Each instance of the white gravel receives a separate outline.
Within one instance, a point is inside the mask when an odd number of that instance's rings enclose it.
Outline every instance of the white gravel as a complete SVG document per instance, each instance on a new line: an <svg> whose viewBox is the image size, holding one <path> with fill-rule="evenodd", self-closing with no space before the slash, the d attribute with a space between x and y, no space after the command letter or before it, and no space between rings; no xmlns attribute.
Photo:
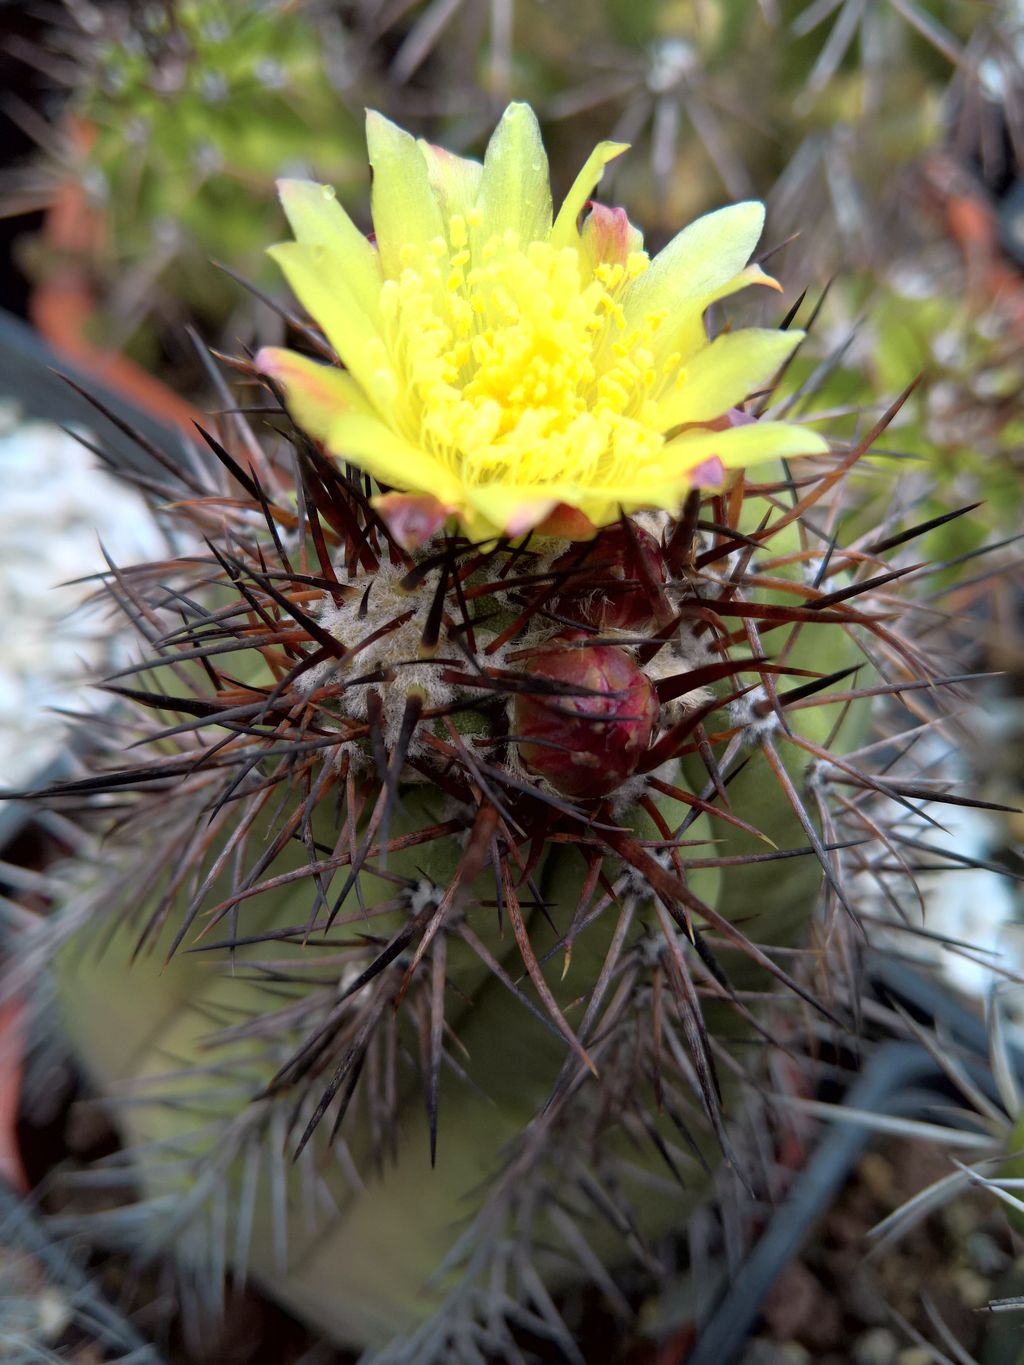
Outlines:
<svg viewBox="0 0 1024 1365"><path fill-rule="evenodd" d="M100 540L116 562L128 563L161 554L161 537L143 501L105 472L89 451L53 423L21 419L15 407L0 405L0 585L3 607L0 613L0 786L26 785L61 751L65 724L51 707L79 708L88 698L84 679L102 674L117 650L106 617L83 605L94 585L68 582L105 568Z"/></svg>

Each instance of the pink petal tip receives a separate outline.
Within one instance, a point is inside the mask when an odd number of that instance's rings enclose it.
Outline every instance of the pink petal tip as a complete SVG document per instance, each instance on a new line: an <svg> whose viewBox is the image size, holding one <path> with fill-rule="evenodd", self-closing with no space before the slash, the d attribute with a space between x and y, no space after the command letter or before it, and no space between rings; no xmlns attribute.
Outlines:
<svg viewBox="0 0 1024 1365"><path fill-rule="evenodd" d="M409 553L422 546L437 532L454 510L429 494L390 493L373 499L373 505L400 546Z"/></svg>
<svg viewBox="0 0 1024 1365"><path fill-rule="evenodd" d="M687 472L691 487L717 489L724 487L726 472L720 457L712 456Z"/></svg>

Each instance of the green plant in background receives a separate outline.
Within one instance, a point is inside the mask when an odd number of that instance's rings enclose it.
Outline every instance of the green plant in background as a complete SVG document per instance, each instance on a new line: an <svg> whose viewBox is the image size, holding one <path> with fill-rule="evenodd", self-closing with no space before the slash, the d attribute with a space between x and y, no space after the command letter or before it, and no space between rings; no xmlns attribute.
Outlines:
<svg viewBox="0 0 1024 1365"><path fill-rule="evenodd" d="M992 530L1007 534L1016 530L1019 521L1024 433L1019 402L1024 376L1018 332L1011 317L996 305L973 313L948 292L950 273L928 259L902 260L873 285L840 284L832 312L836 320L845 313L853 346L853 360L839 365L823 388L832 400L860 412L872 405L877 394L921 379L891 436L891 450L904 469L902 496L937 515L942 508L976 502L987 508L984 528L965 518L936 530L925 545L936 559L951 559L978 549Z"/></svg>
<svg viewBox="0 0 1024 1365"><path fill-rule="evenodd" d="M346 59L343 28L318 26L307 5L272 1L243 5L224 0L175 0L151 5L69 3L67 23L51 31L48 59L72 86L62 113L62 131L47 140L65 149L62 160L43 163L30 174L47 178L59 196L49 231L35 247L35 272L45 279L61 269L66 254L87 271L101 309L98 340L147 347L137 329L159 318L181 320L181 310L208 329L221 327L237 302L237 288L208 268L211 257L255 278L264 277L263 247L281 229L273 183L280 174L321 174L345 192L363 180L361 136L345 101ZM62 202L75 220L68 228L59 222Z"/></svg>
<svg viewBox="0 0 1024 1365"><path fill-rule="evenodd" d="M967 45L985 26L973 4L875 0L828 3L758 3L692 5L661 0L622 5L614 0L581 8L570 0L516 0L503 61L514 91L532 97L551 136L585 142L594 117L637 148L635 157L613 169L610 181L654 232L670 232L674 224L706 209L721 198L776 194L788 207L787 189L804 202L775 231L803 233L801 268L834 268L839 244L859 262L879 248L877 207L891 177L941 138L943 97L953 73L969 64ZM446 52L435 30L432 57L446 71ZM426 59L426 32L416 49ZM432 5L419 21L426 31Z"/></svg>
<svg viewBox="0 0 1024 1365"><path fill-rule="evenodd" d="M805 1007L839 1028L856 1010L856 988L813 971L828 946L855 956L856 897L872 840L886 859L890 843L872 803L964 800L917 779L912 738L940 709L952 668L914 641L918 617L895 593L918 528L889 515L848 539L850 479L900 403L859 440L834 444L784 414L793 386L778 380L804 333L728 326L709 341L704 312L767 276L749 263L763 215L748 202L695 222L652 259L623 211L588 202L617 146L601 143L553 213L544 148L530 109L511 106L478 164L414 140L379 115L369 119L374 241L363 238L325 186L289 181L282 192L297 240L274 250L312 321L294 335L298 350L267 349L235 368L274 399L270 438L211 433L209 468L143 480L195 533L181 559L112 571L105 587L145 639L144 659L108 684L131 756L110 745L89 774L52 794L88 804L102 843L68 872L73 890L23 960L53 967L68 1033L97 1084L122 1105L120 1120L139 1201L97 1217L92 1228L153 1252L173 1246L185 1277L206 1300L247 1275L333 1338L418 1364L516 1354L516 1333L548 1337L569 1360L583 1359L554 1297L591 1281L620 1320L722 1162L750 1180L736 1149L765 1082L767 1053ZM879 766L865 730L870 697L904 698L909 764Z"/></svg>

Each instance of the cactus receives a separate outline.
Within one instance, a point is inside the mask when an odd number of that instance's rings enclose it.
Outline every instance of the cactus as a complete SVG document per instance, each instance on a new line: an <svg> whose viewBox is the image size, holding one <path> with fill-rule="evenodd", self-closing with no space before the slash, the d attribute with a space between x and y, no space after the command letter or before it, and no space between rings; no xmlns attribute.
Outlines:
<svg viewBox="0 0 1024 1365"><path fill-rule="evenodd" d="M832 447L808 425L784 420L772 397L803 334L791 327L705 331L708 304L771 280L749 260L762 225L760 206L743 203L693 223L653 260L624 213L589 201L617 146L601 143L553 214L543 145L530 109L511 106L479 165L417 142L376 114L369 121L375 239L364 239L324 187L291 181L281 191L297 240L273 251L311 318L294 343L233 362L244 383L265 386L277 435L261 444L239 418L206 436L207 466L166 463L144 483L187 527L181 557L110 573L105 587L145 640L144 658L107 684L130 755L110 744L91 772L50 792L53 799L88 802L104 838L40 943L55 968L66 1030L97 1085L120 1100L126 1151L138 1161L139 1204L103 1215L100 1229L175 1252L192 1281L210 1290L248 1275L332 1337L408 1361L480 1359L483 1350L513 1352L517 1330L553 1337L568 1360L582 1359L554 1299L582 1277L596 1283L617 1315L630 1309L614 1270L631 1261L656 1270L658 1240L682 1224L722 1159L736 1167L736 1127L790 1003L841 1022L801 954L823 888L822 940L847 941L866 841L890 842L864 798L967 800L873 766L864 728L869 697L902 699L913 728L935 717L954 678L914 640L915 615L895 595L906 566L887 558L929 527L879 525L844 544L844 489L901 400L858 442Z"/></svg>
<svg viewBox="0 0 1024 1365"><path fill-rule="evenodd" d="M333 82L328 60L331 47L302 5L272 3L241 6L219 0L175 0L174 4L104 6L69 3L68 22L53 29L44 61L74 75L62 125L46 139L45 154L26 174L57 206L29 256L34 273L46 281L70 265L84 271L100 305L93 339L131 346L146 361L153 360L154 325L194 317L206 330L222 327L240 299L236 286L208 268L211 258L256 277L263 273L263 247L280 225L273 184L277 175L303 170L323 175L346 191L364 178L358 126Z"/></svg>

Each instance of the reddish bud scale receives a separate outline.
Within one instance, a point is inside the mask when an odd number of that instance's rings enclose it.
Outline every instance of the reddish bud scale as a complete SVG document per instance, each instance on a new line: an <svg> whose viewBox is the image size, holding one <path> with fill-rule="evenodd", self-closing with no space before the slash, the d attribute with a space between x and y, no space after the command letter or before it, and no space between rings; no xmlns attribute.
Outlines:
<svg viewBox="0 0 1024 1365"><path fill-rule="evenodd" d="M529 770L566 796L585 798L608 795L633 775L643 754L648 750L658 721L660 705L652 684L627 652L615 646L593 645L580 648L564 647L589 638L582 632L567 632L529 658L529 676L542 681L547 679L590 689L587 694L548 696L538 693L517 695L513 714L520 756Z"/></svg>
<svg viewBox="0 0 1024 1365"><path fill-rule="evenodd" d="M655 619L648 583L665 586L669 577L665 556L655 538L639 526L632 526L632 536L620 525L604 529L589 545L575 547L558 558L551 567L557 572L570 574L557 602L558 609L564 615L600 629L637 630L651 626Z"/></svg>

